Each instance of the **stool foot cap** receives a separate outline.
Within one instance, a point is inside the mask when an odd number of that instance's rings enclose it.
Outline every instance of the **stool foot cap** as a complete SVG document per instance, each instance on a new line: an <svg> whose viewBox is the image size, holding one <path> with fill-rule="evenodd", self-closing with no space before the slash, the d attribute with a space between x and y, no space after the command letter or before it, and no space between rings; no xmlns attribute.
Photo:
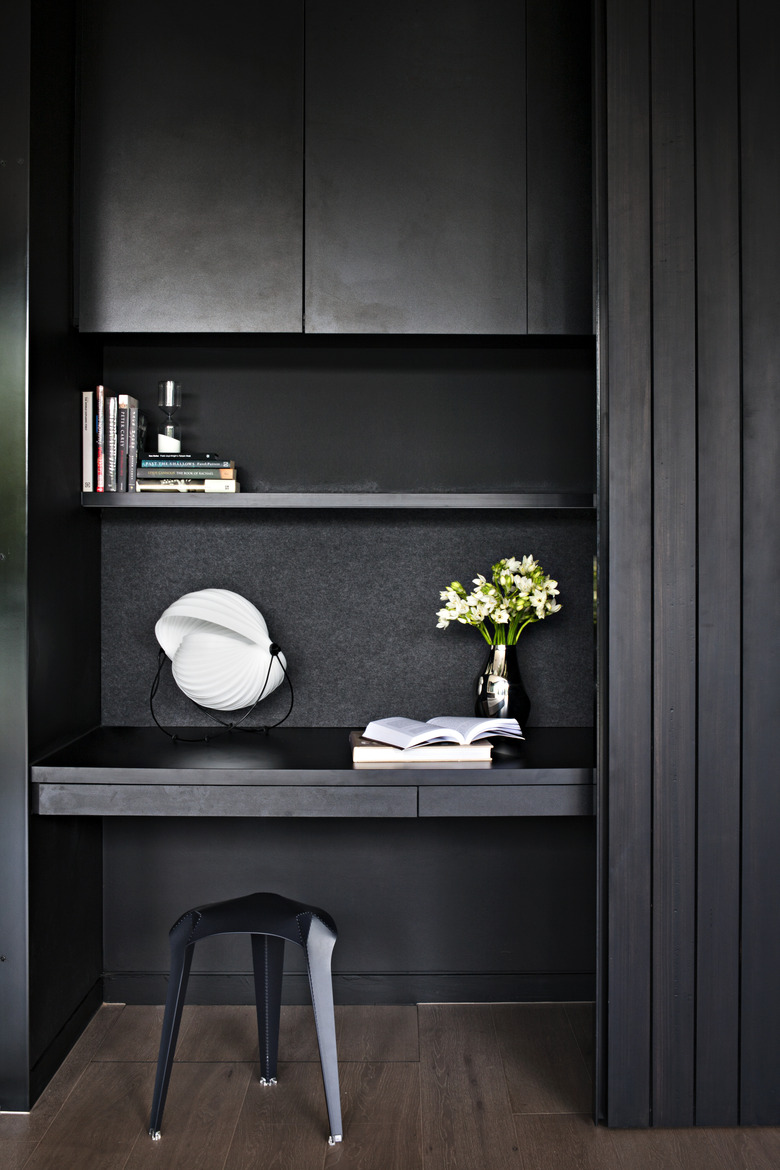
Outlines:
<svg viewBox="0 0 780 1170"><path fill-rule="evenodd" d="M342 1143L342 1134L333 1136L329 1136L328 1140L328 1144L332 1146L338 1143Z"/></svg>
<svg viewBox="0 0 780 1170"><path fill-rule="evenodd" d="M259 1079L259 1083L264 1086L272 1086L277 1084L277 1078L273 1077L269 1078L261 1077Z"/></svg>
<svg viewBox="0 0 780 1170"><path fill-rule="evenodd" d="M153 1141L159 1141L161 1138L161 1133L158 1129L157 1131L150 1129L149 1133Z"/></svg>

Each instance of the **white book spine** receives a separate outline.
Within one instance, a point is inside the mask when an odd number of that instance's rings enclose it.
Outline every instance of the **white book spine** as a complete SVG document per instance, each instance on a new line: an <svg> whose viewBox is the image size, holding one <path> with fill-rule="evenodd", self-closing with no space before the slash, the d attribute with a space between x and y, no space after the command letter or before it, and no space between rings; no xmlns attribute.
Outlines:
<svg viewBox="0 0 780 1170"><path fill-rule="evenodd" d="M94 391L82 391L82 492L91 492L95 490L95 426L94 403Z"/></svg>

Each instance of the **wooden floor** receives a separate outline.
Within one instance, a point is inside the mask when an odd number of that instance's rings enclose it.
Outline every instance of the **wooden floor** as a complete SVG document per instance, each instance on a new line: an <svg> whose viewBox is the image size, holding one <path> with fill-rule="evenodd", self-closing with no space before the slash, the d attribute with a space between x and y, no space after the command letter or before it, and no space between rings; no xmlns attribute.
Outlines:
<svg viewBox="0 0 780 1170"><path fill-rule="evenodd" d="M350 1167L365 1170L661 1170L776 1170L780 1165L780 1130L712 1129L613 1131L594 1126L590 1118L592 1050L591 1006L580 1004L502 1004L336 1008L344 1127L344 1144L329 1148L327 1119L310 1007L283 1007L278 1086L265 1088L259 1084L254 1012L251 1007L186 1007L160 1140L152 1143L146 1131L163 1009L106 1005L100 1011L30 1115L0 1114L0 1169L9 1170L137 1170L143 1168L195 1170L327 1170Z"/></svg>

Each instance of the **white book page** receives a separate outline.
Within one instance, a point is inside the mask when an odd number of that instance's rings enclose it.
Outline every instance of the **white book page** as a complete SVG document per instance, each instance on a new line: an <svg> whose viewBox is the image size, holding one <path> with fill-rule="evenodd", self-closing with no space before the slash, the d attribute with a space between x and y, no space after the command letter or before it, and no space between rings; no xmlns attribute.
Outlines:
<svg viewBox="0 0 780 1170"><path fill-rule="evenodd" d="M400 717L392 717L370 722L363 733L364 737L403 748L424 743L446 741L457 737L442 730L439 734L427 723Z"/></svg>
<svg viewBox="0 0 780 1170"><path fill-rule="evenodd" d="M437 717L428 721L429 725L438 726L452 730L459 735L464 743L470 743L477 739L484 738L498 734L515 738L522 738L522 732L519 725L515 719L490 718L486 719L478 717Z"/></svg>

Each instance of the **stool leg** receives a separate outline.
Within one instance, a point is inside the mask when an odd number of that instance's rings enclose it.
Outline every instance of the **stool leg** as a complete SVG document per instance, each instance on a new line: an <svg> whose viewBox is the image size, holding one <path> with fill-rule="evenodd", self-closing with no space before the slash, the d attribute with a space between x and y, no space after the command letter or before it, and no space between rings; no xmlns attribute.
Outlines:
<svg viewBox="0 0 780 1170"><path fill-rule="evenodd" d="M312 916L307 939L304 946L309 976L327 1108L331 1132L329 1140L330 1145L342 1141L342 1122L339 1087L339 1081L331 968L331 956L336 941L334 936L320 920Z"/></svg>
<svg viewBox="0 0 780 1170"><path fill-rule="evenodd" d="M187 930L182 930L179 936L171 935L171 967L162 1030L152 1108L148 1131L154 1140L159 1140L162 1120L185 997L194 948L194 944L186 945L186 938L191 924L187 918L185 925Z"/></svg>
<svg viewBox="0 0 780 1170"><path fill-rule="evenodd" d="M273 935L251 934L252 943L260 1064L260 1084L276 1084L283 966L285 939Z"/></svg>

